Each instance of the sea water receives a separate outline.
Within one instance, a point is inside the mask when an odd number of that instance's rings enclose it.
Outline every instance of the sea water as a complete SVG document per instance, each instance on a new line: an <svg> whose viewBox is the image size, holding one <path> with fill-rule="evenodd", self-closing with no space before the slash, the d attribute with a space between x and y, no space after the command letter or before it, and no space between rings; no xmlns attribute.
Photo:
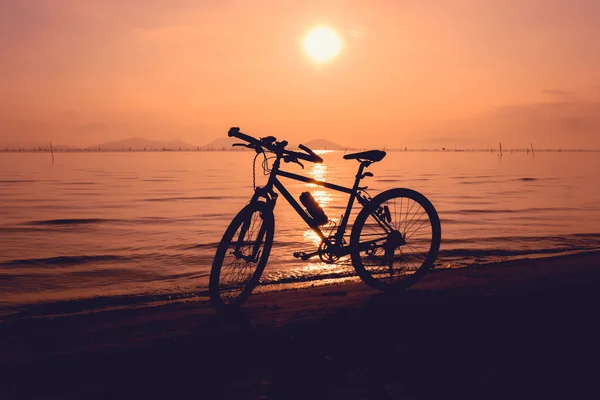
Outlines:
<svg viewBox="0 0 600 400"><path fill-rule="evenodd" d="M65 312L112 306L129 306L151 301L187 298L205 298L212 260L220 238L233 217L250 199L254 186L266 183L260 155L253 175L253 151L223 152L124 152L104 153L72 152L56 153L54 163L48 153L0 153L0 314L34 307ZM502 157L493 152L401 152L389 152L384 160L368 167L375 177L362 180L371 196L391 188L409 188L419 191L432 201L441 219L442 242L436 268L444 268L486 263L512 258L536 257L600 249L600 154L592 152L505 152ZM280 195L275 211L275 241L262 281L262 288L276 288L283 283L317 282L324 279L340 279L355 276L348 256L333 265L323 263L317 258L304 262L291 256L295 251L315 251L318 239ZM343 159L341 151L322 152L324 164L305 163L304 171L296 164L282 164L283 169L350 188L359 163ZM341 220L349 195L281 177L286 187L297 199L302 191L310 191L333 222ZM357 208L350 217L349 234Z"/></svg>

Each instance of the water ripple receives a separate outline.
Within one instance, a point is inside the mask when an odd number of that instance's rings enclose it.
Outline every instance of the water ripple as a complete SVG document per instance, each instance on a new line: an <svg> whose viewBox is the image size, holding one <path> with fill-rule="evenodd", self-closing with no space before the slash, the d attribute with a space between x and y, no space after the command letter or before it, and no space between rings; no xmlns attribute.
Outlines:
<svg viewBox="0 0 600 400"><path fill-rule="evenodd" d="M31 221L25 224L30 225L71 225L92 224L96 224L101 223L112 222L116 220L97 218L80 218L82 219L75 218L72 219L55 219L47 220Z"/></svg>
<svg viewBox="0 0 600 400"><path fill-rule="evenodd" d="M126 262L132 259L131 257L112 255L100 255L92 256L81 255L77 256L63 256L43 258L36 258L13 260L0 263L0 266L9 267L44 265L53 266L66 266L79 265L88 263L105 262L112 262L119 261Z"/></svg>

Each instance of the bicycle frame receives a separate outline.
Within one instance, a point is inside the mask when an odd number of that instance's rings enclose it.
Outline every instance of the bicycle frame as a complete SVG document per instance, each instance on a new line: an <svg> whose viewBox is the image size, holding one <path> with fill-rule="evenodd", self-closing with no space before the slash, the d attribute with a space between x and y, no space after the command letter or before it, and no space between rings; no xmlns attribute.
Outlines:
<svg viewBox="0 0 600 400"><path fill-rule="evenodd" d="M369 161L362 161L359 166L355 179L353 187L349 188L285 171L280 169L281 156L278 156L274 162L271 171L267 184L265 186L255 189L255 193L251 201L256 201L262 197L266 198L268 203L274 207L278 194L274 192L273 188L276 188L306 223L319 237L328 246L332 245L329 237L326 237L322 230L304 210L303 208L289 192L277 177L282 177L298 181L312 184L336 191L346 193L350 195L345 211L334 235L335 243L342 248L343 238L355 200L357 200L364 206L367 201L357 194L366 187L359 187L360 181L364 178L363 171L372 163ZM346 251L339 255L347 255ZM312 253L311 256L319 253Z"/></svg>

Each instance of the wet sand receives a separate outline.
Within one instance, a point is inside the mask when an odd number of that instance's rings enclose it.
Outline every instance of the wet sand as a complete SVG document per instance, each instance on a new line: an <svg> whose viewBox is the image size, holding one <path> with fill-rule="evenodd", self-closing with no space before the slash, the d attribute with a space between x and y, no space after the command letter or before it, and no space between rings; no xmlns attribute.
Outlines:
<svg viewBox="0 0 600 400"><path fill-rule="evenodd" d="M237 315L227 317L216 314L207 303L193 301L59 317L7 318L0 322L0 398L74 399L145 398L242 399L301 399L540 398L544 397L597 398L599 394L600 336L600 252L571 256L506 262L474 268L435 271L401 296L386 296L360 283L352 283L254 295Z"/></svg>

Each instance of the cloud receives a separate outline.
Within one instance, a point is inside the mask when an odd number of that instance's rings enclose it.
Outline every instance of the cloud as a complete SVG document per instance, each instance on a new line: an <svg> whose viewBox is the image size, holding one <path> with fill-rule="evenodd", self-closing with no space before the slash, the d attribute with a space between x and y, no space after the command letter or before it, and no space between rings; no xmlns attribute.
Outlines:
<svg viewBox="0 0 600 400"><path fill-rule="evenodd" d="M531 141L537 148L569 148L600 149L600 101L569 101L559 98L561 101L515 104L498 107L488 112L472 118L467 118L448 121L443 126L436 130L429 130L426 136L421 143L448 147L455 145L471 148L483 148L496 145L501 141L506 148L527 147Z"/></svg>
<svg viewBox="0 0 600 400"><path fill-rule="evenodd" d="M130 137L141 137L153 140L169 140L178 139L194 143L205 140L207 125L200 121L174 121L168 116L163 116L148 112L124 112L122 113L95 117L80 115L76 118L65 118L61 113L52 118L19 118L0 115L0 148L24 146L29 143L45 143L51 140L55 143L60 143L75 146L89 146L104 141L119 140Z"/></svg>
<svg viewBox="0 0 600 400"><path fill-rule="evenodd" d="M514 105L500 108L488 115L483 126L488 134L493 135L500 140L509 140L514 142L527 141L537 142L543 147L567 147L600 148L600 102L584 101L564 101L558 102Z"/></svg>
<svg viewBox="0 0 600 400"><path fill-rule="evenodd" d="M540 91L543 94L554 96L566 96L574 94L574 93L569 91L556 89L544 89Z"/></svg>

